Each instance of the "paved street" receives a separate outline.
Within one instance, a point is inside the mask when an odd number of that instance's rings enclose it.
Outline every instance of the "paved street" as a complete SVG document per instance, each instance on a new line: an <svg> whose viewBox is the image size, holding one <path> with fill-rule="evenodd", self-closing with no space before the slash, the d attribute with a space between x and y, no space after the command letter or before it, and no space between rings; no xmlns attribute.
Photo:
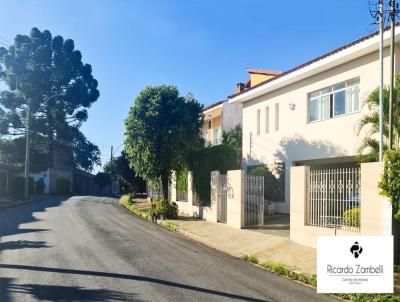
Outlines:
<svg viewBox="0 0 400 302"><path fill-rule="evenodd" d="M316 294L314 290L230 257L138 218L119 205L115 199L94 197L74 197L67 200L58 198L23 205L0 213L0 301L198 301L334 301L329 297Z"/></svg>

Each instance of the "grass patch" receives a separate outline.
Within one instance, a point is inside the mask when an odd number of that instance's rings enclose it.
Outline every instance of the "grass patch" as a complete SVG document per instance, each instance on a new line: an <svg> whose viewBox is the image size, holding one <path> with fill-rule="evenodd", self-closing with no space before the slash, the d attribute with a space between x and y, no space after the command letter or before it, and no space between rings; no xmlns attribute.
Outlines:
<svg viewBox="0 0 400 302"><path fill-rule="evenodd" d="M163 227L173 232L176 232L178 228L176 225L166 221L159 221L159 224Z"/></svg>
<svg viewBox="0 0 400 302"><path fill-rule="evenodd" d="M151 215L149 212L149 208L147 207L143 207L143 205L140 209L135 203L133 198L129 195L125 195L120 198L120 204L126 208L135 215L140 217L151 222L153 222ZM176 232L178 228L176 225L166 221L161 220L157 223L161 226L171 231Z"/></svg>
<svg viewBox="0 0 400 302"><path fill-rule="evenodd" d="M337 296L344 300L354 302L400 302L400 297L398 296L393 295L377 294L338 294Z"/></svg>

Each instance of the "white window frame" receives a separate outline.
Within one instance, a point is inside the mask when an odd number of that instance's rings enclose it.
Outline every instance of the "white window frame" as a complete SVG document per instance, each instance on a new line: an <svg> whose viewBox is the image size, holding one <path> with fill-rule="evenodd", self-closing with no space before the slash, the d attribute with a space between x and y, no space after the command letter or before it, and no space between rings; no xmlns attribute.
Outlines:
<svg viewBox="0 0 400 302"><path fill-rule="evenodd" d="M308 94L307 103L307 119L308 123L312 123L330 119L360 112L361 111L360 92L359 88L360 86L360 78L354 78L349 80L337 83L337 84L312 92ZM351 111L347 112L346 103L347 93L349 89L351 89L358 86L358 108L356 111L354 107L355 105L354 98L352 98L351 103ZM342 92L340 91L344 91L345 99L344 103L345 109L345 113L335 115L335 93ZM310 103L315 100L319 100L319 106L318 119L314 120L310 120ZM323 119L322 104L322 97L329 96L329 117ZM341 84L345 84L345 87L335 90L334 91L334 87ZM332 96L332 102L330 101Z"/></svg>

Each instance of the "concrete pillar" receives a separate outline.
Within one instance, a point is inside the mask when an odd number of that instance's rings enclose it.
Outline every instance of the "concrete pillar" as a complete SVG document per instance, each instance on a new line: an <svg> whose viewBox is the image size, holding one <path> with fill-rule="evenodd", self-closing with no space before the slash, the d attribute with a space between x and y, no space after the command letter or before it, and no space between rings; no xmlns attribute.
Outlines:
<svg viewBox="0 0 400 302"><path fill-rule="evenodd" d="M307 190L310 168L309 166L296 166L290 168L290 239L299 242L304 242L304 226L306 225L307 205L307 199L308 197Z"/></svg>
<svg viewBox="0 0 400 302"><path fill-rule="evenodd" d="M220 172L218 171L212 171L211 174L211 192L210 196L211 200L211 216L210 221L213 222L217 222L218 220L218 204L219 180Z"/></svg>
<svg viewBox="0 0 400 302"><path fill-rule="evenodd" d="M244 192L243 188L244 178L244 170L232 170L227 172L227 225L239 229L244 226Z"/></svg>
<svg viewBox="0 0 400 302"><path fill-rule="evenodd" d="M379 194L378 181L379 183L383 170L383 162L375 162L373 163L367 163L361 164L361 207L360 211L361 215L360 220L360 230L362 235L392 235L392 210L391 203L384 197Z"/></svg>
<svg viewBox="0 0 400 302"><path fill-rule="evenodd" d="M187 197L187 201L190 206L194 205L193 204L193 195L194 191L193 184L193 173L192 171L188 171L188 180Z"/></svg>
<svg viewBox="0 0 400 302"><path fill-rule="evenodd" d="M176 172L174 171L172 171L170 178L170 198L169 198L171 202L175 202L177 201L176 188Z"/></svg>

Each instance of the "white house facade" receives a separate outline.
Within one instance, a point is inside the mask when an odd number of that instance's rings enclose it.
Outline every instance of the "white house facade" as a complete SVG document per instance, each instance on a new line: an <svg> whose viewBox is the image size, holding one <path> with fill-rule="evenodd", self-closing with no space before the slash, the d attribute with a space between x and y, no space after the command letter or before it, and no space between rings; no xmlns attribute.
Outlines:
<svg viewBox="0 0 400 302"><path fill-rule="evenodd" d="M369 93L378 87L380 82L379 63L379 36L375 33L344 46L259 84L229 97L230 104L243 104L243 162L245 170L249 171L256 166L268 166L277 178L283 177L284 194L272 201L277 204L277 212L290 213L290 168L294 166L327 167L350 167L356 164L355 157L365 133L357 134L357 123L368 110L363 104ZM384 83L389 84L389 66L390 62L389 31L384 34ZM399 71L399 47L395 51L395 70ZM400 36L397 29L396 41Z"/></svg>

